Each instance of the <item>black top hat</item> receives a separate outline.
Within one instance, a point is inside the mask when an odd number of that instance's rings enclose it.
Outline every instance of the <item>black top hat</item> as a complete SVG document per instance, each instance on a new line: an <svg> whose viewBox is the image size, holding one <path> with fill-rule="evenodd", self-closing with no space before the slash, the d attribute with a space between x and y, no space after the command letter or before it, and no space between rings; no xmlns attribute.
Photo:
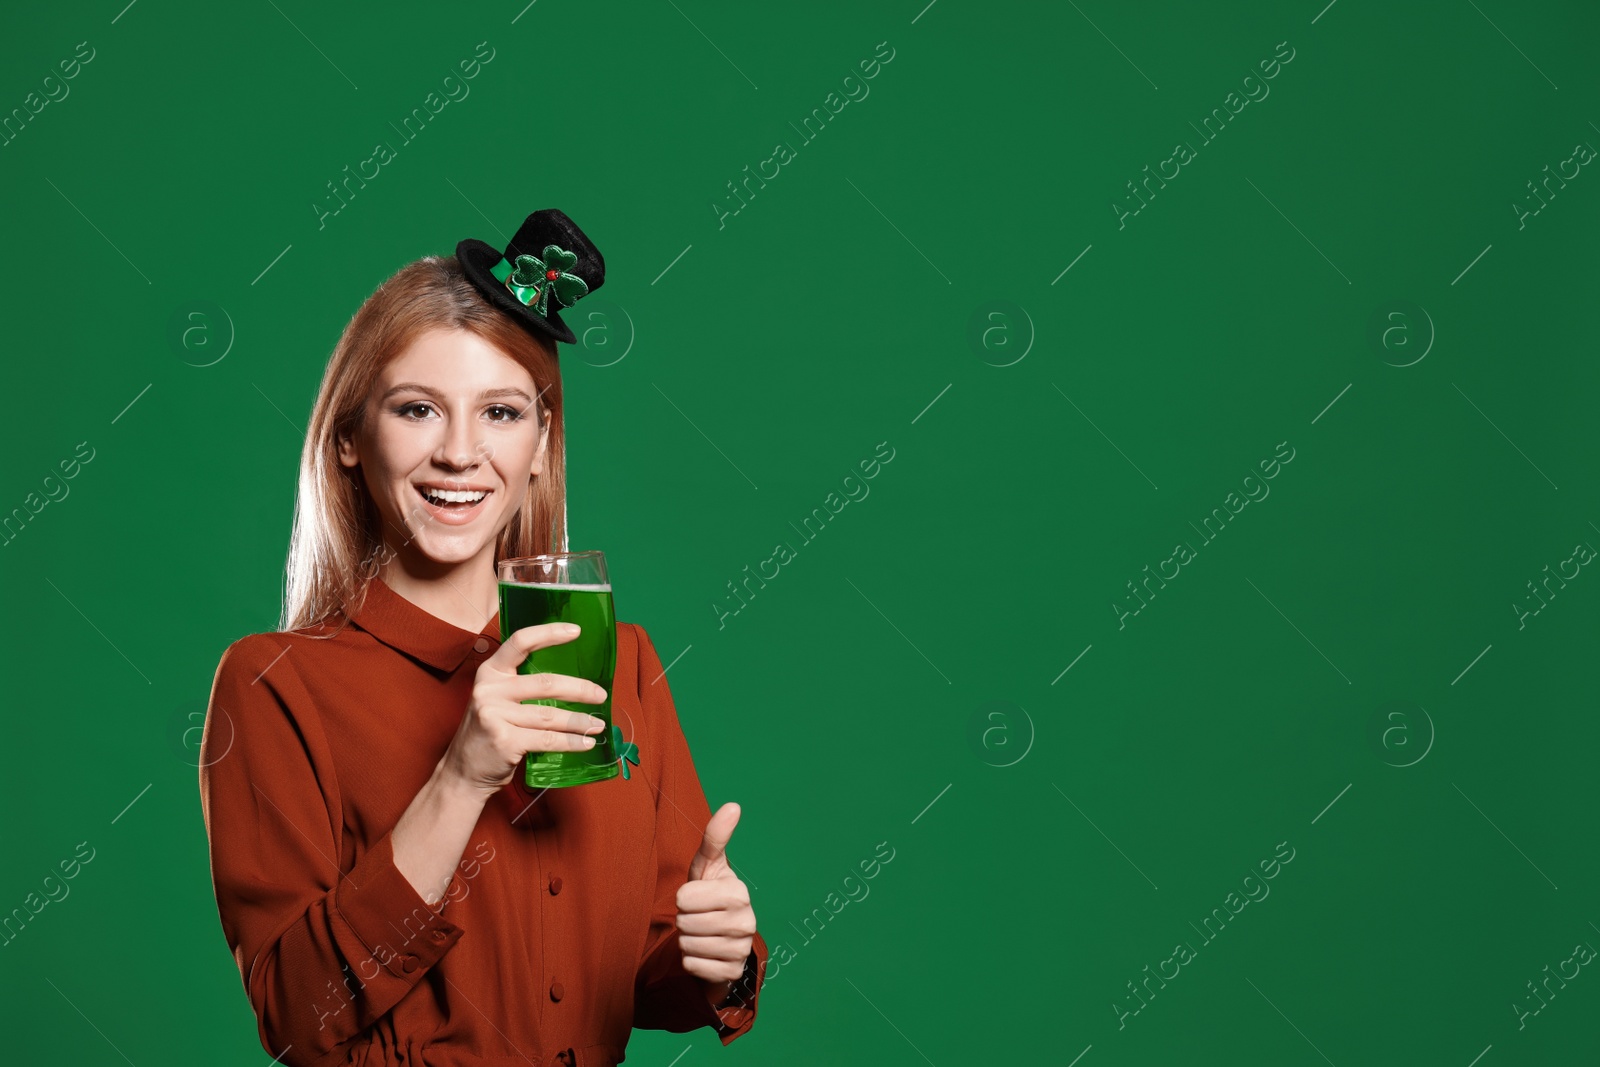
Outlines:
<svg viewBox="0 0 1600 1067"><path fill-rule="evenodd" d="M466 277L493 304L510 315L531 332L573 345L577 338L561 320L558 309L568 307L604 284L604 261L599 251L578 226L559 209L539 209L528 216L502 253L483 241L469 238L457 244L456 255Z"/></svg>

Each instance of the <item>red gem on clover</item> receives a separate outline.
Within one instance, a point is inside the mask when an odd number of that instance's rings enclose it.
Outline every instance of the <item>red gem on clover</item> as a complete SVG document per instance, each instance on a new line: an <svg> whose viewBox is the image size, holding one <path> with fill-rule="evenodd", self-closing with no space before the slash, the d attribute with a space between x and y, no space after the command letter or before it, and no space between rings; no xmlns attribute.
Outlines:
<svg viewBox="0 0 1600 1067"><path fill-rule="evenodd" d="M546 272L547 279L553 281L559 277L560 272L556 270L552 269Z"/></svg>

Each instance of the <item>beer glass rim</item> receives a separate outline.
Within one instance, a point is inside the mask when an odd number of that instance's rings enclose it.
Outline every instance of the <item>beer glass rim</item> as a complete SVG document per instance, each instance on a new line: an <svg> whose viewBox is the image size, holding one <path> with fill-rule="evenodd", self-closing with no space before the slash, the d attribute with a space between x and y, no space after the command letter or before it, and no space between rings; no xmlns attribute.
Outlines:
<svg viewBox="0 0 1600 1067"><path fill-rule="evenodd" d="M499 560L497 566L511 565L520 563L537 562L565 559L574 559L588 557L603 557L603 550L584 550L586 551L548 553L518 557L509 557Z"/></svg>
<svg viewBox="0 0 1600 1067"><path fill-rule="evenodd" d="M602 551L598 550L547 553L503 559L497 562L496 575L498 581L518 583L524 574L530 577L555 574L564 577L575 574L593 574L602 582L607 581L607 562Z"/></svg>

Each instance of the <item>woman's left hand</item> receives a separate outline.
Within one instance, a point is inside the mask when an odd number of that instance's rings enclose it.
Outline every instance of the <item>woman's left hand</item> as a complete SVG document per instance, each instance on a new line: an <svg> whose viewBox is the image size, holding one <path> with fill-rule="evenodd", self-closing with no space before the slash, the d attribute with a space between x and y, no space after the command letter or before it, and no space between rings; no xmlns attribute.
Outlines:
<svg viewBox="0 0 1600 1067"><path fill-rule="evenodd" d="M740 816L739 804L731 802L724 804L709 820L698 852L691 861L687 880L679 889L676 898L684 970L704 980L708 1001L714 1006L720 1003L743 973L757 927L746 884L732 871L725 850Z"/></svg>

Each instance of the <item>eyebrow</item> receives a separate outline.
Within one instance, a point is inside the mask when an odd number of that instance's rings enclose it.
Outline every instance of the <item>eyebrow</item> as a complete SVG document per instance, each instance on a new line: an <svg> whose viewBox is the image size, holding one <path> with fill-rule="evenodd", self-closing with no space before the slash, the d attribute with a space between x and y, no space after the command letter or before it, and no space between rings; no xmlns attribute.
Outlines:
<svg viewBox="0 0 1600 1067"><path fill-rule="evenodd" d="M413 382L404 382L396 385L385 392L380 399L380 403L385 402L391 397L399 393L410 391L418 392L438 400L444 400L443 394L428 386ZM523 389L513 387L483 390L479 395L480 399L503 397L519 397L530 405L534 400Z"/></svg>

